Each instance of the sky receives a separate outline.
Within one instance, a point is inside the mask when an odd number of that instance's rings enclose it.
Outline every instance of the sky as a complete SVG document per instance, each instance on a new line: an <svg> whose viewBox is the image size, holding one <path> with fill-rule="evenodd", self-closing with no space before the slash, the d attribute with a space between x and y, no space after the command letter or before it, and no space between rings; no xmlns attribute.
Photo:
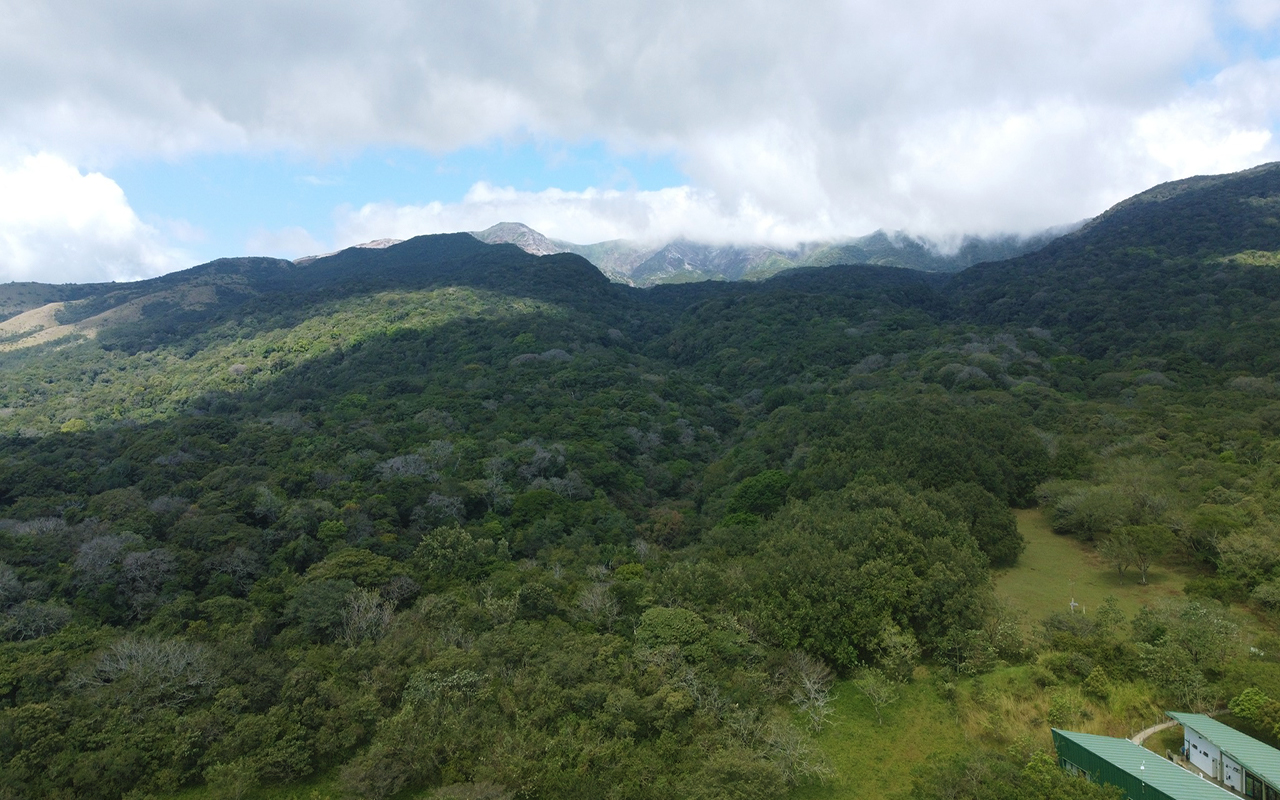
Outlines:
<svg viewBox="0 0 1280 800"><path fill-rule="evenodd" d="M469 0L216 0L112 0L0 0L0 281L87 282L145 278L224 256L259 255L296 258L375 239L484 228L500 221L521 221L550 236L583 243L619 238L658 241L680 236L715 242L788 244L900 229L946 244L965 234L1030 233L1093 216L1126 197L1168 179L1238 170L1280 158L1280 0L809 0L803 4L750 0Z"/></svg>

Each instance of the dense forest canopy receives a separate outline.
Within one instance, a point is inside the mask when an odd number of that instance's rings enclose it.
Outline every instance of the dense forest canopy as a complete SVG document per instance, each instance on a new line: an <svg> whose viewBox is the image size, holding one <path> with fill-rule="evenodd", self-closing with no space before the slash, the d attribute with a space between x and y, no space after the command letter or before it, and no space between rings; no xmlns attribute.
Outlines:
<svg viewBox="0 0 1280 800"><path fill-rule="evenodd" d="M0 287L0 755L0 797L163 797L196 786L227 798L324 774L353 797L772 798L833 775L812 738L829 723L831 681L844 680L884 702L925 673L949 688L1004 665L1027 665L1044 685L1098 687L1133 680L1168 702L1197 707L1248 694L1240 715L1265 729L1280 689L1276 657L1239 657L1240 642L1199 639L1193 620L1245 612L1272 631L1280 608L1280 166L1156 187L1035 253L946 276L862 264L797 270L760 283L705 283L640 290L613 284L574 254L538 257L463 234L417 238L382 250L354 249L301 265L270 259L227 259L134 285ZM992 572L1016 564L1025 546L1011 510L1041 505L1059 533L1095 543L1122 575L1174 557L1198 572L1185 602L1148 608L1129 625L1053 617L1034 638L1012 623L992 590ZM921 771L913 796L940 797L960 772L973 776L968 797L1109 795L1059 773L1042 757L990 746Z"/></svg>

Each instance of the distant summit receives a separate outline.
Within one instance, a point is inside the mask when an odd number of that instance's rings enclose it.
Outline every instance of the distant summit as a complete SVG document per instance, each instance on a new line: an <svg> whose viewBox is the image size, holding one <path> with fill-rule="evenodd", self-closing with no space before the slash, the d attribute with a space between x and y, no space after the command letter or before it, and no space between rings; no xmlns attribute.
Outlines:
<svg viewBox="0 0 1280 800"><path fill-rule="evenodd" d="M1030 236L965 237L955 252L946 252L941 246L922 237L879 231L859 238L803 243L793 248L777 248L761 245L718 245L682 239L656 245L620 239L584 245L548 237L519 222L503 222L471 235L488 244L510 243L535 256L571 252L587 259L612 281L639 287L710 280L761 280L797 267L831 266L841 264L868 264L909 268L930 272L957 272L978 263L1008 259L1035 251L1062 235L1078 228L1078 224L1049 230Z"/></svg>
<svg viewBox="0 0 1280 800"><path fill-rule="evenodd" d="M488 244L513 243L526 252L538 256L555 254L565 252L572 252L571 247L568 243L555 241L521 223L511 222L501 222L485 230L471 233L478 239Z"/></svg>
<svg viewBox="0 0 1280 800"><path fill-rule="evenodd" d="M352 248L367 249L385 249L391 246L402 243L405 240L389 238L383 238L351 246ZM304 265L320 259L330 257L343 251L339 250L317 255L305 256L294 260L293 263L297 265Z"/></svg>

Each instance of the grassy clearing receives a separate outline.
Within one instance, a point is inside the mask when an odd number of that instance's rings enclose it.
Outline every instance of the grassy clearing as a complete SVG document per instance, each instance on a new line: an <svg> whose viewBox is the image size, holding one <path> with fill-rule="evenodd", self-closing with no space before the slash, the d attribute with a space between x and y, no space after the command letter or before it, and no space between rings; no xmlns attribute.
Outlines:
<svg viewBox="0 0 1280 800"><path fill-rule="evenodd" d="M835 723L816 739L836 775L824 785L806 787L792 795L801 800L852 800L890 797L909 788L912 768L931 757L945 757L975 744L1000 750L1016 744L1022 747L1051 749L1050 716L1074 730L1126 738L1164 717L1153 697L1153 689L1144 682L1115 684L1107 699L1084 697L1079 686L1040 686L1032 680L1032 667L1014 665L944 688L920 669L915 683L902 688L902 701L886 709L884 726L877 725L873 708L849 681L838 684ZM1016 511L1028 547L1016 566L996 574L996 593L1023 616L1029 626L1053 612L1066 610L1072 596L1088 613L1112 594L1128 618L1161 596L1180 596L1188 575L1159 565L1149 572L1149 585L1139 585L1137 575L1127 574L1123 581L1097 557L1090 546L1053 533L1042 511Z"/></svg>
<svg viewBox="0 0 1280 800"><path fill-rule="evenodd" d="M882 710L884 724L879 726L872 706L850 681L836 685L835 722L817 737L817 741L835 775L824 784L805 787L791 795L799 800L855 800L890 797L910 788L911 768L933 755L946 755L964 749L964 734L956 719L955 707L939 696L933 681L926 679L901 687L901 700Z"/></svg>
<svg viewBox="0 0 1280 800"><path fill-rule="evenodd" d="M1142 607L1163 596L1181 596L1189 575L1158 564L1148 572L1148 585L1139 585L1136 570L1131 570L1122 578L1102 561L1091 546L1053 532L1042 509L1015 510L1019 529L1028 544L1016 566L996 573L996 593L1030 622L1042 619L1050 613L1067 611L1072 597L1087 614L1100 606L1107 596L1115 596L1125 615L1131 617Z"/></svg>
<svg viewBox="0 0 1280 800"><path fill-rule="evenodd" d="M1085 732L1126 738L1164 717L1147 683L1115 683L1107 699L1085 697L1079 686L1061 685L1044 687L1034 683L1030 665L1003 668L947 687L921 669L917 671L917 681L902 688L902 700L884 710L884 724L878 726L873 708L849 681L838 684L835 723L815 739L836 774L825 784L805 787L791 795L799 800L851 800L892 797L909 789L912 769L931 758L945 758L975 745L1000 751L1013 747L1024 752L1036 749L1052 750L1049 718L1056 718L1059 726Z"/></svg>

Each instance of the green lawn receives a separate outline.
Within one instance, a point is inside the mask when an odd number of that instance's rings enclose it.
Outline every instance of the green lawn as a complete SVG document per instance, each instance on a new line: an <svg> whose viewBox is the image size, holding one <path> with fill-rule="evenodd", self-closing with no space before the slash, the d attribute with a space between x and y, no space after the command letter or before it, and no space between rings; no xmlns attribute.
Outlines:
<svg viewBox="0 0 1280 800"><path fill-rule="evenodd" d="M1092 613L1108 595L1115 596L1125 614L1131 617L1143 606L1163 596L1180 596L1187 580L1186 575L1161 565L1154 566L1148 573L1148 585L1140 585L1137 570L1129 569L1123 578L1102 562L1091 546L1072 538L1053 533L1042 509L1015 510L1019 529L1028 543L1026 549L1014 567L996 572L996 593L1032 624L1053 612L1067 611L1073 597L1084 613Z"/></svg>
<svg viewBox="0 0 1280 800"><path fill-rule="evenodd" d="M851 682L839 682L836 687L836 713L833 724L815 738L835 774L823 784L804 787L791 796L803 800L839 800L882 799L902 792L910 787L911 769L931 755L958 752L963 746L963 734L956 723L954 707L938 696L931 681L926 678L901 688L901 700L882 710L883 725L878 724L872 707Z"/></svg>

